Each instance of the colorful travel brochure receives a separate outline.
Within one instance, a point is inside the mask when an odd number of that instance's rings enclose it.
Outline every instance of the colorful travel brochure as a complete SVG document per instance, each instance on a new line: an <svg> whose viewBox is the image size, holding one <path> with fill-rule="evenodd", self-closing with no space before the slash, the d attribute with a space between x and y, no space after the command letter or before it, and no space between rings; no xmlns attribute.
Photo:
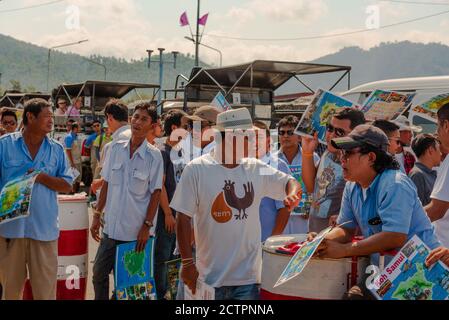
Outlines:
<svg viewBox="0 0 449 320"><path fill-rule="evenodd" d="M231 105L229 103L224 96L221 91L219 91L212 101L211 104L211 105L215 106L222 111L226 111L232 109Z"/></svg>
<svg viewBox="0 0 449 320"><path fill-rule="evenodd" d="M373 281L370 289L377 299L382 300L448 300L449 296L449 269L439 261L433 265L427 268L424 262L430 251L430 250L416 234L409 240L381 273Z"/></svg>
<svg viewBox="0 0 449 320"><path fill-rule="evenodd" d="M167 282L168 286L167 295L169 296L165 297L169 300L176 300L177 293L179 281L179 276L181 265L181 258L177 258L179 259L176 259L165 262L167 278Z"/></svg>
<svg viewBox="0 0 449 320"><path fill-rule="evenodd" d="M154 248L154 239L152 236L147 242L145 249L141 252L135 251L136 241L118 245L116 250L115 273L115 290L117 300L156 300L156 292L155 287L153 266Z"/></svg>
<svg viewBox="0 0 449 320"><path fill-rule="evenodd" d="M365 101L360 109L365 115L366 119L371 121L378 120L392 120L396 118L404 112L408 107L411 103L416 93L404 94L392 91L380 90L374 90L370 95Z"/></svg>
<svg viewBox="0 0 449 320"><path fill-rule="evenodd" d="M328 227L320 232L312 241L305 241L302 246L298 249L289 262L277 281L274 286L275 287L279 286L288 281L294 278L300 274L308 263L323 240L326 235L331 231L333 227Z"/></svg>
<svg viewBox="0 0 449 320"><path fill-rule="evenodd" d="M326 144L326 139L325 139L327 127L332 117L339 108L348 107L356 107L354 103L330 92L318 89L314 98L303 114L297 127L295 130L295 134L303 136L313 136L315 132L318 134L318 138L321 143Z"/></svg>
<svg viewBox="0 0 449 320"><path fill-rule="evenodd" d="M422 95L418 94L415 99L414 104L412 107L412 111L419 114L419 115L432 121L436 121L437 117L437 113L440 107L445 104L449 102L449 93L443 93L445 94L431 95Z"/></svg>
<svg viewBox="0 0 449 320"><path fill-rule="evenodd" d="M14 220L27 217L30 215L30 206L32 199L32 192L36 178L40 171L33 171L32 173L21 176L5 184L0 193L0 224L7 223Z"/></svg>
<svg viewBox="0 0 449 320"><path fill-rule="evenodd" d="M301 185L301 187L303 191L301 200L299 204L291 213L291 215L305 216L309 213L311 204L310 198L306 191L305 192L306 189L304 183L302 179L302 166L300 165L289 165L289 168L292 175Z"/></svg>
<svg viewBox="0 0 449 320"><path fill-rule="evenodd" d="M184 287L184 300L215 300L215 289L199 279L197 279L196 286L196 291L194 296L191 291L186 284Z"/></svg>

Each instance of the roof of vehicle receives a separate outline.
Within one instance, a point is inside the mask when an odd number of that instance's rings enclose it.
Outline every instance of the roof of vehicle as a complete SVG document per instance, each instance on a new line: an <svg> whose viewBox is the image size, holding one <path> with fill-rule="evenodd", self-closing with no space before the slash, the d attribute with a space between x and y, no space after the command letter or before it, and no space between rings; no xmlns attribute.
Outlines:
<svg viewBox="0 0 449 320"><path fill-rule="evenodd" d="M354 93L369 92L376 89L387 90L414 91L414 90L449 89L449 76L433 76L431 77L421 77L403 78L384 80L377 81L364 84L360 85L349 90L343 93L343 95L346 95Z"/></svg>
<svg viewBox="0 0 449 320"><path fill-rule="evenodd" d="M330 65L309 63L280 61L257 60L247 63L219 68L203 69L193 68L189 83L185 86L204 85L217 85L208 75L208 74L219 83L222 87L231 87L243 76L239 82L237 87L250 87L264 89L275 90L281 86L292 77L296 75L305 75L336 72L341 71L351 71L351 66ZM251 72L253 76L253 80L251 84Z"/></svg>
<svg viewBox="0 0 449 320"><path fill-rule="evenodd" d="M43 93L39 92L28 93L14 92L5 92L5 94L1 97L0 98L0 105L3 101L3 104L6 100L9 106L11 104L10 100L14 103L18 103L22 98L26 97L30 99L35 98L42 98L46 100L50 99L50 94Z"/></svg>
<svg viewBox="0 0 449 320"><path fill-rule="evenodd" d="M90 80L82 83L68 84L63 84L56 88L52 91L52 95L55 96L65 94L63 87L70 96L74 97L79 95L84 96L91 96L95 93L95 97L111 97L120 98L124 96L131 91L135 89L158 89L160 85L153 84L137 83L119 82L97 81L92 81Z"/></svg>

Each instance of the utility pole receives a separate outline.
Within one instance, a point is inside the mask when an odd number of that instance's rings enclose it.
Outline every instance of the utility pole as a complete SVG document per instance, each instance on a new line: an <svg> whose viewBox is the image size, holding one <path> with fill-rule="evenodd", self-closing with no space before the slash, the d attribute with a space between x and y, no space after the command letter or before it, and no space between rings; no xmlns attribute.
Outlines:
<svg viewBox="0 0 449 320"><path fill-rule="evenodd" d="M146 50L148 54L148 68L150 68L151 64L151 62L159 62L159 88L157 102L157 111L159 115L162 113L161 103L162 93L163 78L164 70L164 64L167 63L173 63L174 69L176 69L176 64L177 56L179 52L177 51L172 51L173 57L173 61L164 61L163 54L165 50L165 48L158 48L159 54L159 60L153 61L151 59L152 52L154 52L154 50Z"/></svg>
<svg viewBox="0 0 449 320"><path fill-rule="evenodd" d="M195 66L198 67L199 65L199 28L200 10L200 0L197 0L197 11L196 28L196 32L195 51Z"/></svg>

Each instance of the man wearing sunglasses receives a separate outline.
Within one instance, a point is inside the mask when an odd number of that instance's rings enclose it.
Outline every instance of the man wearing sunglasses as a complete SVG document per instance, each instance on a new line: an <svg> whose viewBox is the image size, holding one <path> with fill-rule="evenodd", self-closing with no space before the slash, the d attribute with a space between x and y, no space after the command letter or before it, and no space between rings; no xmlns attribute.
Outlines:
<svg viewBox="0 0 449 320"><path fill-rule="evenodd" d="M301 183L302 169L302 158L301 137L295 134L294 131L300 121L297 116L286 116L278 122L278 129L280 145L280 149L274 156L287 164L292 175ZM284 234L302 234L307 233L309 229L308 224L308 210L307 205L308 195L304 192L300 206L294 209L291 213L287 224L284 230ZM313 160L314 164L317 164L319 160L319 156L313 152Z"/></svg>
<svg viewBox="0 0 449 320"><path fill-rule="evenodd" d="M5 134L14 133L17 129L18 124L17 117L16 113L12 110L6 109L2 111L0 119L1 121L1 127L5 130Z"/></svg>
<svg viewBox="0 0 449 320"><path fill-rule="evenodd" d="M316 134L314 138L302 137L302 165L303 181L308 192L312 193L312 203L309 220L309 232L318 232L325 228L330 224L333 224L339 212L340 208L342 195L345 183L339 157L339 151L331 145L330 141L334 138L345 137L357 126L365 123L365 118L361 111L351 108L342 108L333 116L327 126L326 138L327 148L322 156L318 166L314 165L313 154L319 144Z"/></svg>
<svg viewBox="0 0 449 320"><path fill-rule="evenodd" d="M317 252L320 257L337 259L345 257L370 255L372 264L379 265L379 253L401 248L409 239L415 235L419 236L426 245L433 249L440 245L433 227L422 206L413 183L406 175L399 170L399 165L393 156L388 151L389 142L387 136L378 128L371 125L359 125L346 137L331 139L332 146L336 149L342 151L340 159L343 170L344 179L348 181L344 189L340 213L336 223L343 226L334 228L326 237ZM353 299L371 298L364 283L350 290L346 298ZM365 239L357 242L351 242L358 227Z"/></svg>

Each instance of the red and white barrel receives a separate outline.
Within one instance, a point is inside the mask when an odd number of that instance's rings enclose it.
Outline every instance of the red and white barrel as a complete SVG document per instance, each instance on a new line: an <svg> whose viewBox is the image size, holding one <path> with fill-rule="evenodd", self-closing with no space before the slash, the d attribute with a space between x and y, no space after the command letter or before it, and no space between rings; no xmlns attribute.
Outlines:
<svg viewBox="0 0 449 320"><path fill-rule="evenodd" d="M276 253L275 250L289 242L301 242L305 240L307 235L301 234L296 235L281 235L268 238L264 244L263 251L262 279L261 288L261 299L266 300L310 300L333 299L341 299L344 293L357 282L365 272L366 268L369 263L369 259L365 257L337 259L318 259L312 258L304 269L301 274L287 282L275 288L273 287L276 282L292 257L291 255Z"/></svg>
<svg viewBox="0 0 449 320"><path fill-rule="evenodd" d="M57 300L84 300L86 296L88 261L88 238L89 226L87 198L84 194L78 194L74 195L59 195L58 199L60 232L58 242L58 263L57 286ZM32 299L32 290L29 281L27 281L24 292L24 299Z"/></svg>

